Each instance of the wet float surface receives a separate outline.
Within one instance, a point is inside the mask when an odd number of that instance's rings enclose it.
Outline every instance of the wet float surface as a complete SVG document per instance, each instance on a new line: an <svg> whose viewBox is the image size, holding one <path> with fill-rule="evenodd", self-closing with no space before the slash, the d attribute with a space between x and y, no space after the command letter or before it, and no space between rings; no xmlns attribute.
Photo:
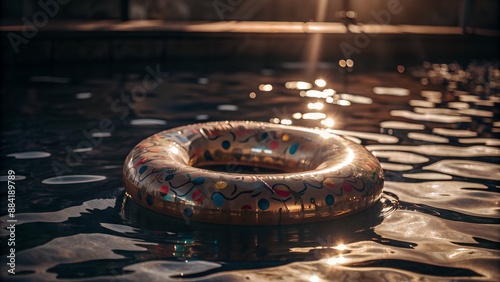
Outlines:
<svg viewBox="0 0 500 282"><path fill-rule="evenodd" d="M495 280L499 278L499 239L498 182L500 178L499 155L498 92L458 84L456 88L438 80L452 71L438 68L430 78L428 70L417 69L413 74L381 73L343 75L336 71L325 75L326 86L320 88L291 70L269 70L236 73L216 72L209 73L165 70L150 83L146 95L139 91L148 72L144 68L117 75L97 75L47 76L43 69L4 84L2 130L2 184L9 169L16 172L16 280L86 279L91 280L181 279L188 280L229 279L344 280L368 278L382 280L406 280L423 278ZM168 219L124 200L121 170L124 158L139 141L161 130L195 122L243 119L327 128L367 147L382 163L387 178L381 202L363 213L326 223L297 226L254 228L199 224ZM2 189L2 217L4 224L7 219L7 192ZM8 234L5 228L2 232L2 244ZM6 259L6 249L2 248L2 260Z"/></svg>

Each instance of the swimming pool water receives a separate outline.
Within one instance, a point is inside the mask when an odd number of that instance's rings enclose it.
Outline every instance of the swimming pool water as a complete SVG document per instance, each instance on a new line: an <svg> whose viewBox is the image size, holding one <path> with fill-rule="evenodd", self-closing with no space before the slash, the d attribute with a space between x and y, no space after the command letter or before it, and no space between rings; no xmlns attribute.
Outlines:
<svg viewBox="0 0 500 282"><path fill-rule="evenodd" d="M107 71L91 66L50 69L42 67L8 72L2 85L1 201L2 213L2 279L25 281L81 280L88 281L240 281L265 281L282 279L286 281L441 281L500 280L499 144L500 72L497 65L479 64L466 66L435 64L407 68L407 72L347 73L336 70L326 71L314 78L305 78L301 71L287 67L236 72L223 71L182 70L152 63L128 70L114 69ZM126 199L122 181L122 165L126 155L141 140L159 131L185 124L216 120L253 120L323 128L366 146L380 161L385 171L386 182L381 202L361 213L329 222L292 226L258 227L212 225L172 219L153 213ZM9 226L7 177L9 169L15 172L15 275L7 275Z"/></svg>

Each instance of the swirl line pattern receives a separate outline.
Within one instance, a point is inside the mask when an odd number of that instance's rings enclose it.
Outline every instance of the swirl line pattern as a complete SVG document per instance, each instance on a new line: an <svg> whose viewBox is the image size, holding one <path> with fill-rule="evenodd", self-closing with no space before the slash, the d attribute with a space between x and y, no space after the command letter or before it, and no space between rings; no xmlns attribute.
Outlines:
<svg viewBox="0 0 500 282"><path fill-rule="evenodd" d="M127 193L137 203L156 212L175 217L204 222L245 225L261 225L292 224L323 221L361 211L373 205L381 196L384 180L383 171L377 159L362 146L326 131L299 127L278 125L260 122L230 121L189 125L160 132L140 142L127 156L124 166L124 182ZM243 165L278 170L284 173L251 174L238 172L237 167ZM227 171L215 171L202 168L211 165L226 166Z"/></svg>

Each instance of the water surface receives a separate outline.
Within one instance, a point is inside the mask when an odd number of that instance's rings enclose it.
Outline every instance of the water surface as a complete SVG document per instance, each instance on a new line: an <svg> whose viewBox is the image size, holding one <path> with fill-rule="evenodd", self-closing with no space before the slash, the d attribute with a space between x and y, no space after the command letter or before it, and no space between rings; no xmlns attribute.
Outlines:
<svg viewBox="0 0 500 282"><path fill-rule="evenodd" d="M91 67L54 74L43 68L19 71L2 85L2 164L0 183L5 186L8 169L16 172L16 275L7 278L22 281L42 281L82 279L86 281L203 281L242 280L251 281L281 279L288 281L410 281L415 280L492 281L500 279L499 145L498 94L499 77L498 67L475 66L462 69L471 76L466 77L440 65L430 65L426 68L416 67L414 73L399 72L347 74L332 69L317 76L327 83L321 87L305 79L299 70L280 69L233 72L217 71L186 71L164 67L158 86L145 92L134 92L144 83L145 66L129 71L116 70L94 74ZM325 223L289 226L263 227L241 227L201 224L167 218L144 209L126 200L122 180L122 162L135 144L158 131L190 123L217 120L254 120L323 128L366 146L381 162L387 178L381 202L359 214ZM1 230L2 246L2 278L6 278L7 229ZM2 189L2 225L7 225L7 189ZM482 88L471 82L483 70ZM56 83L49 79L35 79L52 75L63 78Z"/></svg>

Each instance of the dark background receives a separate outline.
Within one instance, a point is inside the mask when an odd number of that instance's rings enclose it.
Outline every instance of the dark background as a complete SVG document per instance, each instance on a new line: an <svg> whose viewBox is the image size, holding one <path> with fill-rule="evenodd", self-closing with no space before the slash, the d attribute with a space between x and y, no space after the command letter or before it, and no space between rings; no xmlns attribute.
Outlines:
<svg viewBox="0 0 500 282"><path fill-rule="evenodd" d="M306 53L314 31L274 32L265 26L271 21L286 24L300 24L320 20L329 24L329 29L323 35L319 61L336 62L340 59L346 59L340 47L340 42L351 42L355 40L356 33L335 30L338 26L349 23L361 26L374 20L373 14L385 10L393 0L337 0L325 1L324 20L317 17L322 0L309 1L287 0L153 0L146 1L132 0L88 0L72 1L60 6L58 13L47 22L27 44L21 44L16 54L7 36L11 31L21 35L23 16L31 21L34 14L41 10L36 0L11 1L1 0L2 22L1 28L2 42L2 63L8 65L45 63L88 62L128 62L150 60L195 65L213 62L239 66L256 64L260 67L287 61L307 61ZM499 2L494 0L421 0L417 1L401 0L402 12L392 15L388 27L381 31L369 33L372 41L358 54L354 54L352 58L364 63L362 67L380 70L401 63L419 63L424 60L441 61L483 59L498 60ZM220 23L231 21L243 28L236 32L228 28L216 32L191 31L186 27ZM264 26L260 31L250 31L244 26L249 23ZM223 18L219 17L216 7L228 7L223 13ZM355 12L354 17L346 17L346 10ZM228 3L237 3L230 8Z"/></svg>

